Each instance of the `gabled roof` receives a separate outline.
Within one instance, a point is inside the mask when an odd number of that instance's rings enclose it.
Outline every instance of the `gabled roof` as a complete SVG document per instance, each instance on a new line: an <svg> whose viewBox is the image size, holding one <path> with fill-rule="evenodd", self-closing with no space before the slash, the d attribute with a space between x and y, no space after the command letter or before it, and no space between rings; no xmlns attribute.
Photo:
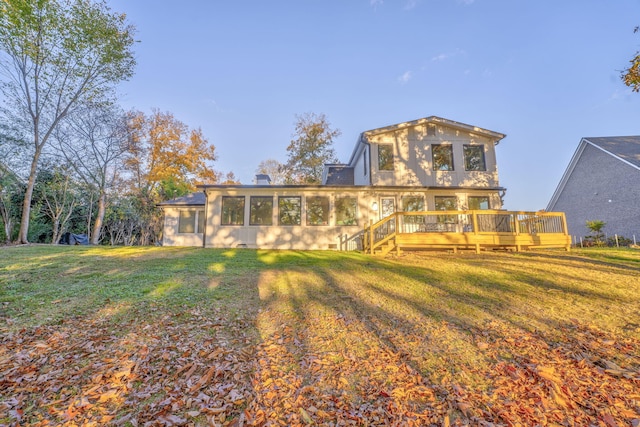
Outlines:
<svg viewBox="0 0 640 427"><path fill-rule="evenodd" d="M474 126L451 120L435 116L430 116L424 118L392 125L363 132L364 136L376 135L389 132L431 123L444 125L450 127L460 129L465 131L483 135L492 138L496 140L496 144L507 135L500 133Z"/></svg>
<svg viewBox="0 0 640 427"><path fill-rule="evenodd" d="M547 210L553 210L555 205L580 158L586 146L589 145L598 149L620 161L631 166L636 169L640 170L640 136L618 136L614 137L586 137L582 138L547 206Z"/></svg>
<svg viewBox="0 0 640 427"><path fill-rule="evenodd" d="M617 158L639 169L640 169L640 136L619 136L615 137L587 137L582 139L591 144Z"/></svg>
<svg viewBox="0 0 640 427"><path fill-rule="evenodd" d="M180 197L159 203L158 206L204 206L206 202L206 197L204 192L196 192Z"/></svg>
<svg viewBox="0 0 640 427"><path fill-rule="evenodd" d="M370 130L361 133L352 153L349 163L351 165L353 160L362 148L364 144L367 144L367 138L373 136L394 131L426 124L438 124L472 133L482 135L494 140L496 146L506 135L501 133L478 127L447 119L435 116L429 116L419 119L400 123Z"/></svg>

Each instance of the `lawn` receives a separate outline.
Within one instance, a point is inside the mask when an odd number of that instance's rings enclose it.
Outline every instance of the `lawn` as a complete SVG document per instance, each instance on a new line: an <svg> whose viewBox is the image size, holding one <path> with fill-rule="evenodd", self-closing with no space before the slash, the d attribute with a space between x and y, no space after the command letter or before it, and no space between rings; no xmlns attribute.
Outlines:
<svg viewBox="0 0 640 427"><path fill-rule="evenodd" d="M640 250L588 249L569 252L418 253L380 259L356 253L160 248L61 247L45 246L0 247L0 425L109 425L122 426L169 425L334 425L623 426L640 426Z"/></svg>

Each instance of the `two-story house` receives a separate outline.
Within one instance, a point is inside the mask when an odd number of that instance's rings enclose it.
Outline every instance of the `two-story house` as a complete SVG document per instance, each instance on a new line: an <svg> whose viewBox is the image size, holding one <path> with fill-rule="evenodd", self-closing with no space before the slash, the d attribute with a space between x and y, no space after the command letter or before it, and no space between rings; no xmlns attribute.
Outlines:
<svg viewBox="0 0 640 427"><path fill-rule="evenodd" d="M396 212L458 210L501 209L505 189L499 185L495 148L504 134L434 116L362 132L347 163L325 165L322 185L271 185L265 176L254 185L199 185L202 194L176 199L162 204L165 214L163 244L185 246L267 248L278 249L332 249L341 247L343 240L362 232L364 227Z"/></svg>

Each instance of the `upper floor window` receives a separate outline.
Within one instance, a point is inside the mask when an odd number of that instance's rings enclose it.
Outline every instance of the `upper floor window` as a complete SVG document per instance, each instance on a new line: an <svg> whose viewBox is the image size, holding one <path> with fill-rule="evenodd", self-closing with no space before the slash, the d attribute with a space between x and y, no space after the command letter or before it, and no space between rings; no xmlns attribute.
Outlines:
<svg viewBox="0 0 640 427"><path fill-rule="evenodd" d="M278 209L279 225L301 225L301 198L296 196L297 197L286 196L288 197L278 197Z"/></svg>
<svg viewBox="0 0 640 427"><path fill-rule="evenodd" d="M438 171L454 171L453 154L453 149L452 145L448 144L431 144L432 152L433 170Z"/></svg>
<svg viewBox="0 0 640 427"><path fill-rule="evenodd" d="M315 196L311 197L307 197L306 200L306 219L307 225L329 225L329 198L322 196Z"/></svg>
<svg viewBox="0 0 640 427"><path fill-rule="evenodd" d="M382 171L391 171L394 169L393 160L394 162L393 155L393 144L379 144L378 147L378 169Z"/></svg>
<svg viewBox="0 0 640 427"><path fill-rule="evenodd" d="M236 197L224 196L222 199L222 210L221 225L244 225L244 216L245 198L244 196Z"/></svg>
<svg viewBox="0 0 640 427"><path fill-rule="evenodd" d="M204 210L181 210L179 214L178 229L178 233L203 233L204 229L204 221L205 217Z"/></svg>
<svg viewBox="0 0 640 427"><path fill-rule="evenodd" d="M273 219L273 197L269 196L250 196L250 225L272 225Z"/></svg>
<svg viewBox="0 0 640 427"><path fill-rule="evenodd" d="M434 124L427 124L427 136L436 136L436 125Z"/></svg>
<svg viewBox="0 0 640 427"><path fill-rule="evenodd" d="M342 197L340 198L336 198L335 203L336 225L357 225L357 198L353 197Z"/></svg>
<svg viewBox="0 0 640 427"><path fill-rule="evenodd" d="M469 210L485 210L490 209L489 198L490 197L484 196L469 196L468 199Z"/></svg>
<svg viewBox="0 0 640 427"><path fill-rule="evenodd" d="M464 155L464 162L466 171L486 171L486 166L484 152L484 145L464 145L463 149Z"/></svg>

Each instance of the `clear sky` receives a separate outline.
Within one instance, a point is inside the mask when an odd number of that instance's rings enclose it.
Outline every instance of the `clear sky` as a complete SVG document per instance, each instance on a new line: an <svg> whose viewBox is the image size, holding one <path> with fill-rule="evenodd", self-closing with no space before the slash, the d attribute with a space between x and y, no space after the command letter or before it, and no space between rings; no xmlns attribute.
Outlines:
<svg viewBox="0 0 640 427"><path fill-rule="evenodd" d="M507 190L505 209L544 210L582 136L640 135L640 96L622 84L619 76L640 46L640 35L632 32L640 23L640 0L290 0L286 1L240 0L109 0L112 10L125 13L137 28L137 70L134 78L120 86L122 106L149 112L154 108L170 112L194 129L198 127L216 148L219 159L213 167L223 172L233 171L244 184L251 184L259 161L271 158L286 162L286 149L294 129L295 115L308 112L325 113L332 126L343 133L334 143L340 161L347 162L360 132L433 115L507 134L497 147L500 182Z"/></svg>

